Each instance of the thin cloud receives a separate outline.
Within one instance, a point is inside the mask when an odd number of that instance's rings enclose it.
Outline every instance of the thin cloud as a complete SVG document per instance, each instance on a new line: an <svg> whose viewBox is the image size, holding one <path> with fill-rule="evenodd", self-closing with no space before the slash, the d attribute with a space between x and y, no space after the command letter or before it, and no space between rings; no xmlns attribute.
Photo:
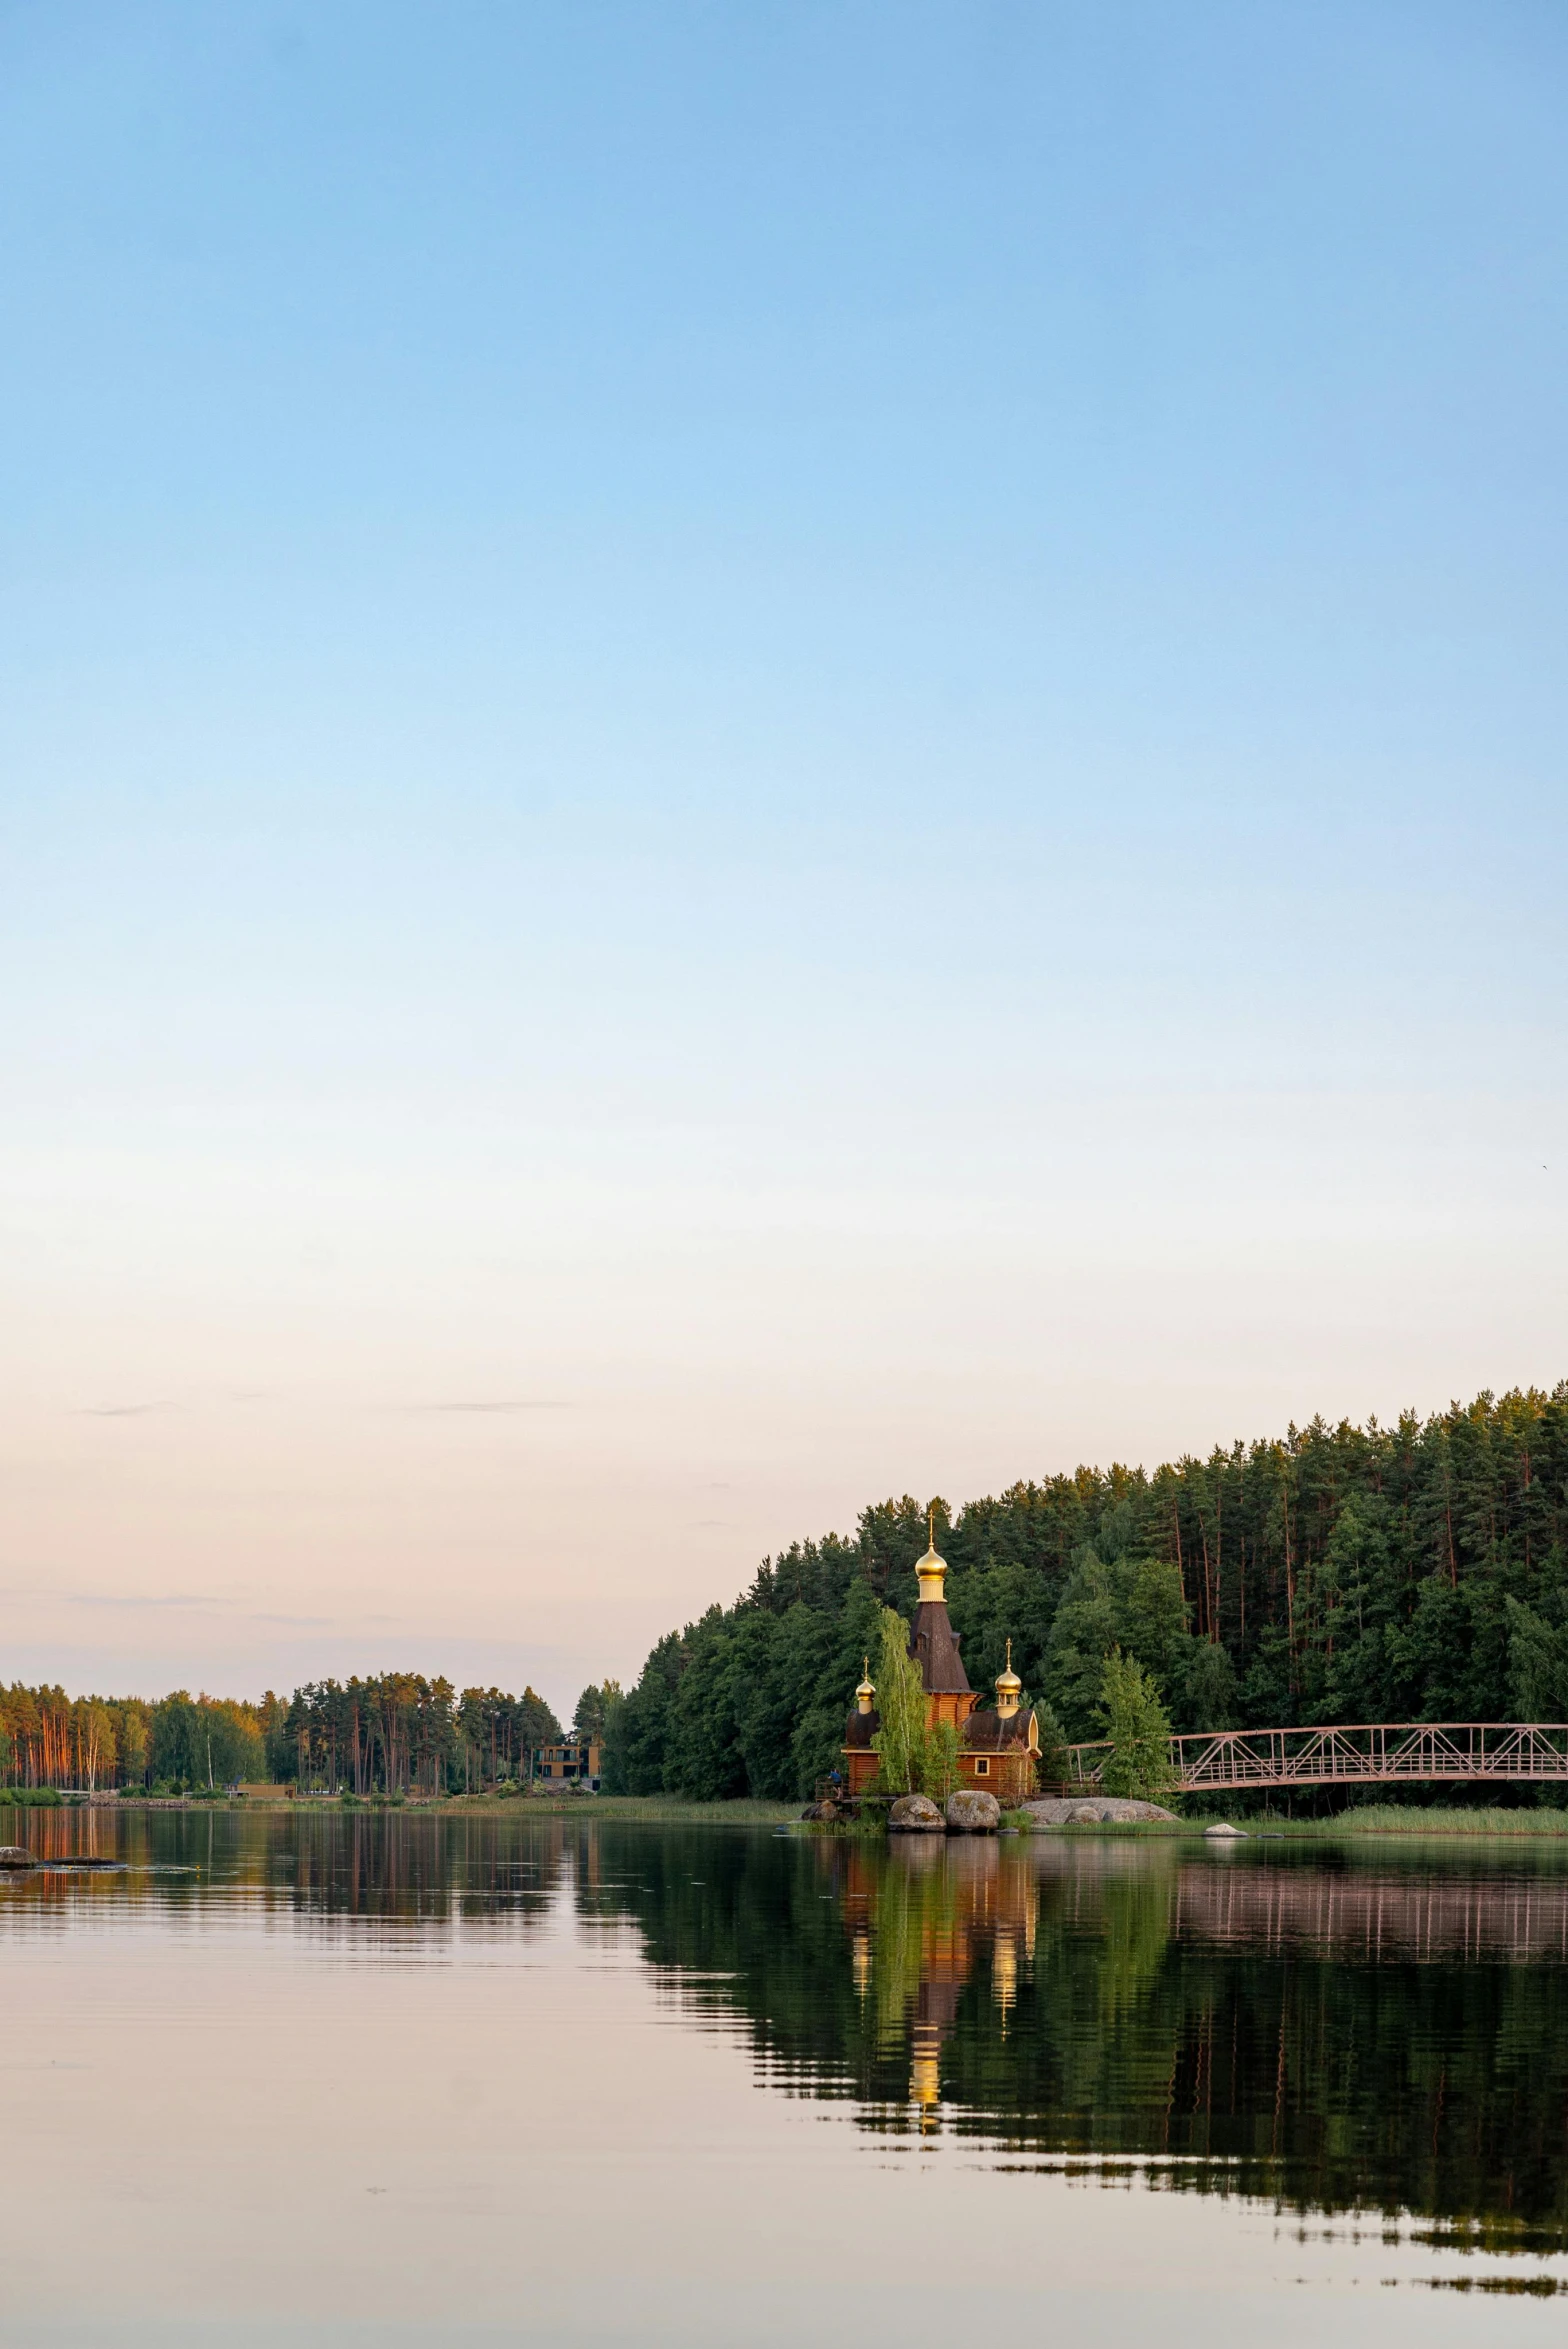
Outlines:
<svg viewBox="0 0 1568 2349"><path fill-rule="evenodd" d="M413 1410L445 1414L503 1414L567 1409L572 1406L563 1399L531 1398L527 1399L463 1400L411 1406Z"/></svg>
<svg viewBox="0 0 1568 2349"><path fill-rule="evenodd" d="M102 1418L125 1418L145 1415L169 1409L171 1406L163 1402L146 1402L142 1403L82 1407L73 1415L90 1416Z"/></svg>
<svg viewBox="0 0 1568 2349"><path fill-rule="evenodd" d="M88 1607L113 1607L139 1609L197 1608L216 1608L224 1603L209 1594L166 1594L150 1596L115 1593L80 1592L64 1594L69 1604Z"/></svg>

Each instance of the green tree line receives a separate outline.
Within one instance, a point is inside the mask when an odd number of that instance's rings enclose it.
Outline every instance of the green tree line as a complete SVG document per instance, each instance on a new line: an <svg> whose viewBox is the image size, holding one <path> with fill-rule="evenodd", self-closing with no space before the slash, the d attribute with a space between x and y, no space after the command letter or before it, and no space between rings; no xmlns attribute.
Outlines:
<svg viewBox="0 0 1568 2349"><path fill-rule="evenodd" d="M531 1753L563 1736L552 1708L529 1687L518 1697L493 1688L456 1691L450 1681L405 1672L339 1681L329 1679L300 1688L286 1707L276 1699L263 1700L266 1751L273 1777L338 1793L470 1792L529 1778Z"/></svg>
<svg viewBox="0 0 1568 2349"><path fill-rule="evenodd" d="M61 1686L0 1685L0 1783L15 1788L53 1787L88 1791L159 1783L217 1787L265 1775L263 1714L256 1705L177 1690L160 1700L68 1696Z"/></svg>
<svg viewBox="0 0 1568 2349"><path fill-rule="evenodd" d="M985 1690L1002 1666L1007 1637L1030 1701L1048 1704L1069 1740L1104 1734L1107 1660L1116 1652L1140 1669L1178 1729L1416 1720L1568 1720L1568 1381L1552 1389L1487 1393L1423 1420L1407 1412L1391 1427L1324 1422L1144 1470L1115 1465L1018 1485L955 1511L935 1501L950 1611L973 1685ZM926 1504L906 1495L863 1510L853 1536L799 1542L763 1564L742 1596L661 1639L606 1724L606 1781L615 1791L789 1797L806 1794L835 1763L862 1654L876 1654L883 1607L908 1615L916 1602L915 1562L926 1546Z"/></svg>
<svg viewBox="0 0 1568 2349"><path fill-rule="evenodd" d="M446 1679L396 1673L307 1684L287 1699L268 1691L259 1704L175 1691L161 1699L71 1697L59 1686L0 1685L0 1783L16 1788L185 1790L257 1782L290 1782L331 1792L470 1792L528 1776L531 1752L563 1735L556 1714L530 1687L519 1698L494 1688L456 1691ZM595 1724L619 1693L612 1683L583 1692Z"/></svg>

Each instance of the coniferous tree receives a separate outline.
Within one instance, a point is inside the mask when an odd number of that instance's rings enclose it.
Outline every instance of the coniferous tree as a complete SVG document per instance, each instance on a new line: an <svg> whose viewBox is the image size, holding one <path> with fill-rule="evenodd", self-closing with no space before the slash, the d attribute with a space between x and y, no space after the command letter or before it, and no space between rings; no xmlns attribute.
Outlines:
<svg viewBox="0 0 1568 2349"><path fill-rule="evenodd" d="M949 1609L977 1688L995 1678L1008 1636L1025 1686L1054 1706L1070 1739L1094 1738L1106 1657L1115 1647L1143 1669L1177 1729L1437 1719L1568 1719L1568 1381L1554 1390L1485 1395L1422 1421L1407 1412L1391 1426L1312 1423L1278 1438L1231 1444L1145 1472L1120 1465L1020 1484L941 1517ZM736 1605L659 1642L626 1700L615 1783L641 1791L716 1783L709 1747L727 1757L721 1777L752 1792L805 1792L836 1763L870 1617L885 1602L906 1610L916 1602L914 1564L926 1545L926 1506L908 1495L864 1510L855 1537L798 1543L764 1563ZM702 1673L671 1736L677 1692L694 1664ZM693 1716L712 1700L725 1720L698 1733Z"/></svg>

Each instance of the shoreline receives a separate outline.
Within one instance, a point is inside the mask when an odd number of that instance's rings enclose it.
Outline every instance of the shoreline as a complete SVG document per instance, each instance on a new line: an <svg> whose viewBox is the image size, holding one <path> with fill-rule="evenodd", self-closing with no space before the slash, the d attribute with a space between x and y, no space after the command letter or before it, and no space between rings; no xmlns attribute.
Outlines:
<svg viewBox="0 0 1568 2349"><path fill-rule="evenodd" d="M343 1818L401 1816L460 1818L565 1817L635 1819L653 1823L701 1823L743 1825L781 1825L799 1822L801 1805L753 1798L714 1803L688 1801L675 1796L533 1796L458 1795L432 1798L345 1797L329 1795L259 1797L195 1796L171 1797L63 1794L60 1803L14 1802L0 1788L0 1811L48 1816L166 1813Z"/></svg>
<svg viewBox="0 0 1568 2349"><path fill-rule="evenodd" d="M824 1837L851 1832L804 1821L799 1803L746 1798L717 1802L688 1801L676 1796L523 1796L465 1795L395 1801L323 1795L263 1797L64 1796L59 1804L12 1803L0 1788L0 1810L44 1815L167 1812L306 1817L571 1818L664 1825L794 1828ZM1227 1822L1240 1830L1238 1841L1317 1843L1392 1839L1561 1844L1568 1852L1568 1811L1474 1810L1437 1806L1427 1810L1385 1804L1363 1806L1323 1819L1236 1816ZM1170 1821L1106 1821L1024 1825L1009 1821L1003 1834L1083 1839L1200 1840L1218 1817L1195 1817Z"/></svg>

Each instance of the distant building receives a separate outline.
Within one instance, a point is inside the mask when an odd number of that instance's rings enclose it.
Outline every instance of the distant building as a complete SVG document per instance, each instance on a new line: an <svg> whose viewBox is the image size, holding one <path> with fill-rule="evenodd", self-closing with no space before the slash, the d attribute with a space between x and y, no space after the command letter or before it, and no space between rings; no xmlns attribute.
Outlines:
<svg viewBox="0 0 1568 2349"><path fill-rule="evenodd" d="M934 1520L927 1554L918 1561L919 1600L913 1618L909 1654L918 1663L927 1699L928 1727L950 1722L958 1731L960 1784L994 1794L1004 1808L1021 1803L1036 1791L1039 1738L1036 1714L1020 1710L1022 1683L1011 1667L1009 1640L1007 1665L997 1679L995 1709L979 1709L980 1695L970 1687L960 1655L960 1638L952 1630L944 1594L946 1563L934 1550ZM844 1752L849 1793L858 1794L874 1784L880 1760L871 1743L881 1724L874 1708L875 1689L867 1674L856 1690L856 1709L849 1715Z"/></svg>
<svg viewBox="0 0 1568 2349"><path fill-rule="evenodd" d="M593 1793L600 1790L602 1749L600 1738L596 1736L583 1742L566 1741L537 1748L534 1757L536 1780L589 1788Z"/></svg>

